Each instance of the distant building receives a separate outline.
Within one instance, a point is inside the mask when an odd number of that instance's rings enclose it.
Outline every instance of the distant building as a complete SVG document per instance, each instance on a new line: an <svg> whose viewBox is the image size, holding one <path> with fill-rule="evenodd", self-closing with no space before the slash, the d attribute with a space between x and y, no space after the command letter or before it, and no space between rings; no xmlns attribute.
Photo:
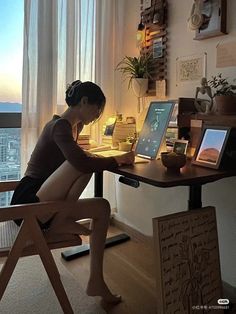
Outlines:
<svg viewBox="0 0 236 314"><path fill-rule="evenodd" d="M20 134L21 130L18 128L3 128L2 129L0 125L0 181L13 180L19 180L21 176L21 166L20 153L21 139ZM0 114L4 112L21 112L21 104L0 103ZM6 192L4 193L0 193L0 206L5 206L9 204L12 196L12 192Z"/></svg>

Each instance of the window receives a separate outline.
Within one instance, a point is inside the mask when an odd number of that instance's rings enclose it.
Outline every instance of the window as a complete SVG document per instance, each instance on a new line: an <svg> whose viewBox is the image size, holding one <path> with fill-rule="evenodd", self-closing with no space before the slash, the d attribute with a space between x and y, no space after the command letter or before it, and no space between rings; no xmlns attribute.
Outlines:
<svg viewBox="0 0 236 314"><path fill-rule="evenodd" d="M0 60L1 64L0 71L0 180L14 180L19 179L21 175L20 170L20 133L21 111L21 97L23 50L23 28L24 6L24 0L10 0L6 1L0 1L0 44L1 48L0 53ZM8 192L6 193L0 193L0 207L8 204L12 194Z"/></svg>

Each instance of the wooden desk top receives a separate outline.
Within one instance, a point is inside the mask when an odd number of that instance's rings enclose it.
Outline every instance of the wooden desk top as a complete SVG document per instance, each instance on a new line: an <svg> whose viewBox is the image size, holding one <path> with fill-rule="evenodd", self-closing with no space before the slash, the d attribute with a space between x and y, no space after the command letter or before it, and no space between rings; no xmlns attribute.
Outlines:
<svg viewBox="0 0 236 314"><path fill-rule="evenodd" d="M218 170L192 165L190 161L182 168L181 167L180 173L176 173L170 172L163 166L160 160L154 160L147 163L140 164L136 164L133 166L123 166L111 172L118 174L155 186L162 187L187 186L194 185L200 185L218 180L227 177L236 176L236 170Z"/></svg>

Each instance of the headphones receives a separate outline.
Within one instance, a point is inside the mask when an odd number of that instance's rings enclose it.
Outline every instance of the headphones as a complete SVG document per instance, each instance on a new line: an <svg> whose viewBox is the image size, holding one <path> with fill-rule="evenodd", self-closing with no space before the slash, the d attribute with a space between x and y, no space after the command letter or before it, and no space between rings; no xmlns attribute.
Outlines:
<svg viewBox="0 0 236 314"><path fill-rule="evenodd" d="M188 20L188 25L191 30L196 30L200 28L204 22L204 16L201 12L203 1L204 0L194 0L194 4L193 4L190 16Z"/></svg>

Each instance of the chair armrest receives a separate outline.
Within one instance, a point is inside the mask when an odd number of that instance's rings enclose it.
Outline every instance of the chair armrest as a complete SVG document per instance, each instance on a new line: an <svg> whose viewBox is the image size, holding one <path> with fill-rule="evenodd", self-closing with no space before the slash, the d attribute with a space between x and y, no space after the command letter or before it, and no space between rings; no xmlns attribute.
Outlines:
<svg viewBox="0 0 236 314"><path fill-rule="evenodd" d="M18 180L14 180L16 181L0 181L0 192L12 191L16 188L20 181Z"/></svg>
<svg viewBox="0 0 236 314"><path fill-rule="evenodd" d="M0 208L0 222L5 221L19 219L24 219L31 216L39 217L49 213L56 213L64 209L69 210L77 205L78 207L77 202L67 201L49 201L45 202L33 203L25 204L13 205L7 206Z"/></svg>

